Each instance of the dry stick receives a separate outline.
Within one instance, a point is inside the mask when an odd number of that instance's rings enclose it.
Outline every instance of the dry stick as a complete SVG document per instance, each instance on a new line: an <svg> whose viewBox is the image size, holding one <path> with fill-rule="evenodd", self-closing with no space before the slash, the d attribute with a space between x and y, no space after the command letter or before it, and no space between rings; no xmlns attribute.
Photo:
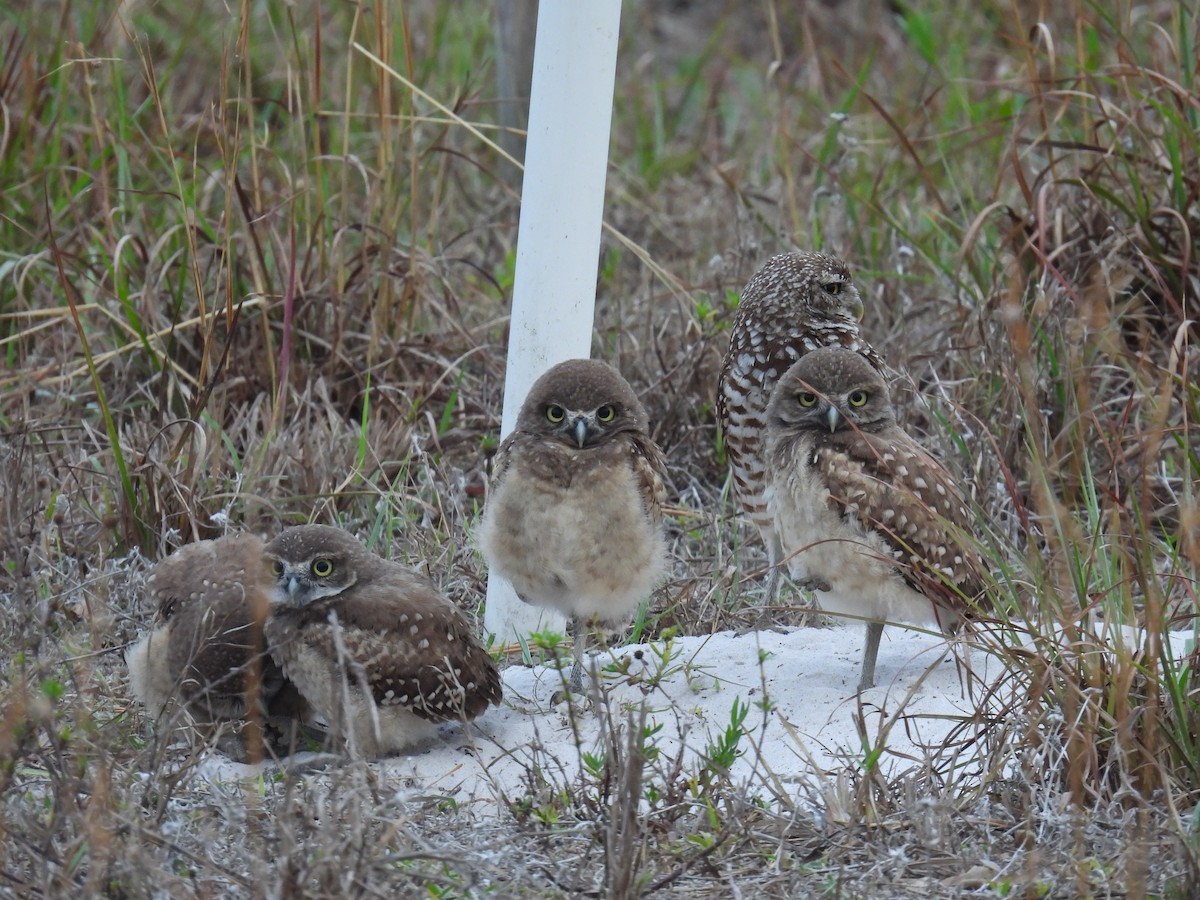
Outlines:
<svg viewBox="0 0 1200 900"><path fill-rule="evenodd" d="M626 720L627 730L623 765L620 769L616 795L613 799L605 835L605 871L610 880L608 896L616 900L636 896L636 844L641 832L638 814L641 792L642 777L646 760L642 745L647 713L647 704L642 701L637 712L630 714ZM619 734L609 723L609 754L614 763L620 759Z"/></svg>

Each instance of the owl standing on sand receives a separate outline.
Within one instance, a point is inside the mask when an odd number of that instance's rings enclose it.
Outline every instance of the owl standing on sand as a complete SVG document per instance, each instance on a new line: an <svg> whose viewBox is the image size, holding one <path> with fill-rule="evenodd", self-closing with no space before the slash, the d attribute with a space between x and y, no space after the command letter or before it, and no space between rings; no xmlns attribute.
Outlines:
<svg viewBox="0 0 1200 900"><path fill-rule="evenodd" d="M614 368L600 361L576 359L553 366L534 383L520 411L514 431L502 442L496 457L491 491L478 532L478 543L492 571L510 581L523 602L558 610L569 618L575 653L570 687L577 692L582 688L583 638L589 623L614 627L626 624L663 574L666 564L666 547L662 524L665 466L661 451L648 434L648 415L627 381Z"/></svg>
<svg viewBox="0 0 1200 900"><path fill-rule="evenodd" d="M715 410L741 511L754 523L766 546L770 568L765 601L772 604L778 594L782 550L776 528L765 456L766 412L774 387L787 369L805 354L824 346L843 346L862 355L880 372L886 367L877 353L858 333L864 307L845 261L806 250L771 257L753 276L743 292L718 383ZM810 581L793 566L793 576L802 584Z"/></svg>
<svg viewBox="0 0 1200 900"><path fill-rule="evenodd" d="M817 598L823 609L865 617L869 621L859 690L873 686L877 652L885 620L937 625L947 633L986 603L981 560L973 547L973 520L963 492L949 472L897 425L886 384L865 357L844 348L824 348L807 354L781 378L767 411L766 463L772 475L774 527L789 563L827 584Z"/></svg>

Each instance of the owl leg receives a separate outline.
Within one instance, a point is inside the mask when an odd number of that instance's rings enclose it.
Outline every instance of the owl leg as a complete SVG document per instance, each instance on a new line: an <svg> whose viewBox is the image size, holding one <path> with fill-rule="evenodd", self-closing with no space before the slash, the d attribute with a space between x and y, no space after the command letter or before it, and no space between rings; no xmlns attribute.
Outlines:
<svg viewBox="0 0 1200 900"><path fill-rule="evenodd" d="M572 640L572 648L574 659L569 682L563 689L557 690L551 696L551 704L555 706L570 699L570 695L579 695L583 693L583 646L587 631L585 624L580 617L573 616L568 619L568 633Z"/></svg>
<svg viewBox="0 0 1200 900"><path fill-rule="evenodd" d="M586 639L587 629L581 618L577 616L572 616L569 622L569 632L572 639L574 660L570 681L570 692L577 694L582 693L583 663L584 644Z"/></svg>
<svg viewBox="0 0 1200 900"><path fill-rule="evenodd" d="M867 633L863 661L862 671L858 688L861 691L873 687L875 683L875 669L878 650L884 626L884 622L868 622L867 627Z"/></svg>
<svg viewBox="0 0 1200 900"><path fill-rule="evenodd" d="M773 607L777 602L782 576L781 572L783 556L783 547L777 534L771 534L765 542L768 555L768 562L770 567L769 574L765 589L764 602L764 607Z"/></svg>

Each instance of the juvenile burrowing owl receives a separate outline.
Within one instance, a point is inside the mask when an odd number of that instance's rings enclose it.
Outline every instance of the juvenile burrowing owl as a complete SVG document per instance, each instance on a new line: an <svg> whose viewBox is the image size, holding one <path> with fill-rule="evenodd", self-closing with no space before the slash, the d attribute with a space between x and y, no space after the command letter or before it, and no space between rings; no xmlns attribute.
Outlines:
<svg viewBox="0 0 1200 900"><path fill-rule="evenodd" d="M458 609L424 577L368 551L356 538L341 529L318 525L291 527L266 545L265 556L275 581L265 635L273 659L331 729L347 738L359 752L370 757L395 753L431 736L437 723L474 719L503 697L498 669Z"/></svg>
<svg viewBox="0 0 1200 900"><path fill-rule="evenodd" d="M569 618L576 656L570 685L577 692L582 686L583 643L588 623L613 627L626 624L639 603L647 597L665 569L666 547L661 523L665 473L663 455L648 433L648 415L627 381L607 363L590 360L571 360L552 367L534 383L521 409L514 431L503 441L496 456L492 486L478 534L479 545L493 573L508 579L524 602L559 610Z"/></svg>
<svg viewBox="0 0 1200 900"><path fill-rule="evenodd" d="M718 383L715 409L741 510L756 526L766 547L771 568L766 593L768 605L777 597L782 556L769 489L771 480L765 465L766 409L776 384L788 368L807 352L826 346L844 346L863 355L881 372L885 365L873 348L858 335L864 308L845 261L805 250L772 257L754 274L743 292ZM793 567L793 574L801 583L808 580Z"/></svg>
<svg viewBox="0 0 1200 900"><path fill-rule="evenodd" d="M303 716L303 704L265 651L263 625L268 612L268 597L272 584L262 560L263 544L256 536L243 534L196 542L183 547L157 565L148 577L148 588L157 608L153 626L126 654L132 690L154 716L179 709L187 713L190 723L205 732L226 723L238 731L253 722L260 727L271 716ZM246 734L246 750L253 745Z"/></svg>
<svg viewBox="0 0 1200 900"><path fill-rule="evenodd" d="M985 600L981 560L970 544L974 520L953 477L896 424L887 386L866 358L845 348L826 348L810 352L788 370L776 388L767 411L766 463L773 477L775 526L789 562L829 587L817 596L823 609L852 614L869 619L860 688L873 686L876 655L885 620L937 624L947 633Z"/></svg>

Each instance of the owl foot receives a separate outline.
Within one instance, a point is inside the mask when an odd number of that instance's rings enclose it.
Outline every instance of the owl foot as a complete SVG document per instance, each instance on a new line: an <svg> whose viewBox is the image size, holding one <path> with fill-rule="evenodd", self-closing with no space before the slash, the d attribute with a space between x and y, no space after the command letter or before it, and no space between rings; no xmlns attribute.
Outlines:
<svg viewBox="0 0 1200 900"><path fill-rule="evenodd" d="M551 705L556 707L564 703L568 703L578 707L581 706L585 707L590 704L590 699L584 694L580 692L576 692L566 688L555 691L551 696L550 701Z"/></svg>
<svg viewBox="0 0 1200 900"><path fill-rule="evenodd" d="M576 660L572 668L569 682L561 689L555 692L551 698L551 704L556 706L565 701L570 701L575 697L581 697L586 701L587 697L583 689L583 683L584 667L578 653ZM573 624L572 633L578 648L581 635L577 633L578 627Z"/></svg>

